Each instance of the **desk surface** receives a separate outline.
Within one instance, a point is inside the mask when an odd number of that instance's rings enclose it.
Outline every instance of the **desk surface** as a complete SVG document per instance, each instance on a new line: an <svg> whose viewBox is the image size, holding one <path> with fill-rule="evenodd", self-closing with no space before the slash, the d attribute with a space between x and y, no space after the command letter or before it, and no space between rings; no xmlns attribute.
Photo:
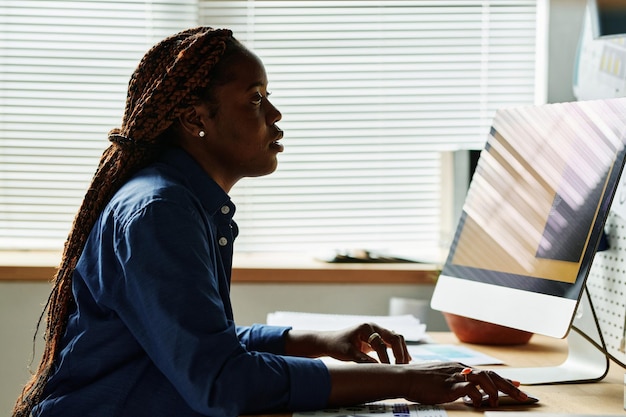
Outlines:
<svg viewBox="0 0 626 417"><path fill-rule="evenodd" d="M540 399L540 403L530 406L517 406L499 407L496 411L529 411L541 413L608 415L626 415L624 408L624 374L626 370L615 363L611 363L609 373L602 381L593 383L541 385L523 386L522 388ZM532 366L553 366L562 363L567 355L567 341L534 335L527 345L519 346L500 346L466 345L475 350L480 351L503 360L507 366L525 367ZM465 405L460 401L442 405L450 417L483 414ZM435 341L441 343L459 343L455 336L450 333L436 333L429 333ZM494 366L489 368L497 371L501 366Z"/></svg>
<svg viewBox="0 0 626 417"><path fill-rule="evenodd" d="M540 399L538 404L531 406L500 407L498 411L532 411L540 413L579 414L604 415L626 415L624 408L624 376L626 370L615 363L611 362L608 375L601 381L595 383L539 385L523 386L522 388ZM503 360L507 366L527 367L532 366L548 366L557 365L563 362L567 355L567 341L541 336L535 334L527 345L506 347L475 345L466 345L471 348L485 353ZM463 412L467 415L468 407L458 402L443 405L450 416L459 415ZM458 343L457 339L450 333L432 333L434 339L440 343ZM497 371L500 366L494 366L490 369Z"/></svg>

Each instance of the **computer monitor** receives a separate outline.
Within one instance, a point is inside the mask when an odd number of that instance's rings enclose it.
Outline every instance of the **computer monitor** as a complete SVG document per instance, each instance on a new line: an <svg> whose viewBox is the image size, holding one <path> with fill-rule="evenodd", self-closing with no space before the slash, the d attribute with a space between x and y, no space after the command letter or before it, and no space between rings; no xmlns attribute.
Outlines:
<svg viewBox="0 0 626 417"><path fill-rule="evenodd" d="M431 299L431 306L435 309L557 338L567 337L577 312L579 324L596 340L600 339L588 296L583 296L586 281L623 168L626 152L626 98L609 99L506 108L497 111L470 185L452 245ZM502 374L529 384L594 380L604 377L608 363L604 354L592 347L570 348L570 356L563 366L552 368L500 369ZM577 346L586 335L570 334ZM587 360L599 362L589 373Z"/></svg>
<svg viewBox="0 0 626 417"><path fill-rule="evenodd" d="M588 0L588 10L591 20L593 35L595 39L617 36L623 36L626 32L626 2L623 0Z"/></svg>
<svg viewBox="0 0 626 417"><path fill-rule="evenodd" d="M601 2L590 0L584 14L578 45L574 62L573 75L573 92L577 100L603 99L626 96L626 17L620 18L622 33L614 33L610 36L599 36L597 12L593 11L603 7ZM623 7L626 12L626 0L619 0Z"/></svg>

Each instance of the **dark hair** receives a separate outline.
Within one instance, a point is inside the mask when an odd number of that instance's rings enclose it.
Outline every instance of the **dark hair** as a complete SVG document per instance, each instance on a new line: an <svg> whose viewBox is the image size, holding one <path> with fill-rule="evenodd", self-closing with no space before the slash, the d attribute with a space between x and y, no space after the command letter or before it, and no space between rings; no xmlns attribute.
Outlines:
<svg viewBox="0 0 626 417"><path fill-rule="evenodd" d="M130 79L122 127L111 130L108 137L112 143L104 152L74 221L64 247L61 263L53 281L53 287L38 324L46 317L45 345L38 369L24 388L13 409L13 417L29 416L34 406L40 402L46 383L51 375L74 301L72 293L72 276L89 234L100 214L113 195L126 180L141 168L154 161L168 143L168 135L164 135L191 100L196 99L199 91L208 97L213 86L224 83L228 73L226 62L218 65L223 58L247 50L233 38L230 30L199 27L181 32L167 38L153 46L143 57Z"/></svg>

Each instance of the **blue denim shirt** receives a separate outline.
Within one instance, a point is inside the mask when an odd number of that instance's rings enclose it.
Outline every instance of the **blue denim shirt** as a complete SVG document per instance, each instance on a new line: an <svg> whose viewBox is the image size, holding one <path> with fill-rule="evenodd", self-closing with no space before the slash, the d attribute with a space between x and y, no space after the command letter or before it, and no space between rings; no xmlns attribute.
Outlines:
<svg viewBox="0 0 626 417"><path fill-rule="evenodd" d="M115 194L92 230L73 277L73 289L76 305L69 321L54 373L47 385L43 400L34 412L34 416L133 416L236 416L240 414L269 411L314 409L325 407L330 390L330 376L324 364L318 360L284 356L284 335L288 328L259 325L241 327L235 326L229 294L233 246L237 231L233 218L235 207L228 196L187 153L178 148L166 152L159 161L140 171Z"/></svg>

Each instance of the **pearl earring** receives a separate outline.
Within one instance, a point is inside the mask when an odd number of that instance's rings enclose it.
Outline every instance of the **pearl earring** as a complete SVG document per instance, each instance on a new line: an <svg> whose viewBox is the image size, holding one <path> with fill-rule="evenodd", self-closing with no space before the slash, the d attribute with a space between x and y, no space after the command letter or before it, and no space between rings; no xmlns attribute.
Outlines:
<svg viewBox="0 0 626 417"><path fill-rule="evenodd" d="M198 135L200 136L198 137L202 137L201 138L205 136L205 132L201 130L202 131L199 131Z"/></svg>

